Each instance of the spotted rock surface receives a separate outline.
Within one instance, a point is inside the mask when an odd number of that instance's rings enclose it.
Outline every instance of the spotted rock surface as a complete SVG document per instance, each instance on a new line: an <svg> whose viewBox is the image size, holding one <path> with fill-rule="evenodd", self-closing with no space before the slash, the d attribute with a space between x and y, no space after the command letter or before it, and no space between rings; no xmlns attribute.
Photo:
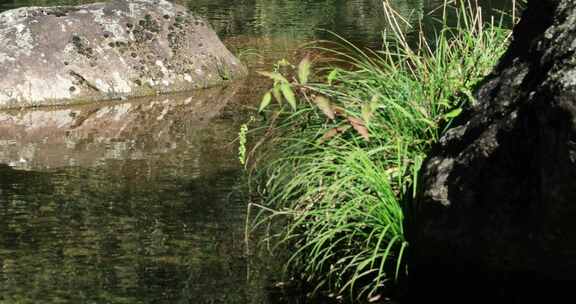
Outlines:
<svg viewBox="0 0 576 304"><path fill-rule="evenodd" d="M188 12L184 7L162 0L116 0L111 2L72 7L56 7L44 8L34 7L14 9L0 14L0 100L0 108L6 108L94 101L181 91L212 86L246 75L246 68L226 48L205 20Z"/></svg>

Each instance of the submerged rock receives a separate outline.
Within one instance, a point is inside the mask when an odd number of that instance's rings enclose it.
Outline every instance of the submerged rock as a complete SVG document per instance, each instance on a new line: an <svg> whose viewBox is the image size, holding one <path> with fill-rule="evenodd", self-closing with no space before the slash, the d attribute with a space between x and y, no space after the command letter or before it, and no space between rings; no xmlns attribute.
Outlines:
<svg viewBox="0 0 576 304"><path fill-rule="evenodd" d="M205 20L188 12L185 8L163 0L116 0L109 2L73 7L53 7L47 8L31 7L12 10L0 14L0 98L0 108L4 108L115 99L124 97L141 96L180 91L211 86L246 74L246 69L226 48Z"/></svg>
<svg viewBox="0 0 576 304"><path fill-rule="evenodd" d="M521 22L514 30L513 42L495 70L484 82L478 92L478 102L468 113L469 120L448 131L425 164L423 172L423 192L416 207L409 237L412 245L411 272L413 287L421 297L437 299L443 302L474 303L553 303L553 298L570 293L576 276L576 1L533 0L529 2Z"/></svg>

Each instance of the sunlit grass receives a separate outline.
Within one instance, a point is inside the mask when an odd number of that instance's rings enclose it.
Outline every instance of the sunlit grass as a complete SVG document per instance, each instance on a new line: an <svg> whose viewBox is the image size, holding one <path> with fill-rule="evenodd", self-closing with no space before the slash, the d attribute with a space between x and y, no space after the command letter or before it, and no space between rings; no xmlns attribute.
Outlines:
<svg viewBox="0 0 576 304"><path fill-rule="evenodd" d="M430 149L453 119L459 115L462 109L474 101L472 89L494 66L507 45L509 30L502 29L496 21L484 23L481 9L462 2L455 8L445 4L443 11L457 10L457 26L448 28L446 19L435 37L425 37L421 30L417 40L408 41L401 30L404 21L384 1L384 8L391 30L385 37L387 45L383 51L364 51L345 41L336 46L321 49L339 59L334 66L352 65L351 69L334 68L324 73L323 81L311 84L292 82L290 87L301 93L296 109L290 112L286 106L280 106L273 111L263 138L256 146L256 154L251 154L253 163L252 184L261 201L251 205L260 207L250 229L257 229L280 221L285 227L269 237L293 251L287 266L290 273L301 273L304 279L315 286L315 290L364 299L376 299L408 271L403 255L410 249L405 237L404 226L407 203L416 194L419 169ZM318 100L317 95L325 96L327 100Z"/></svg>

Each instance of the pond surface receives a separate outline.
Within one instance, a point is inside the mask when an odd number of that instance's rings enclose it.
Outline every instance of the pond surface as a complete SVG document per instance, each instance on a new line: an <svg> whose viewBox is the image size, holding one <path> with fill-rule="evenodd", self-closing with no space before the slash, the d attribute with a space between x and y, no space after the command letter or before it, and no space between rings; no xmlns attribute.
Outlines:
<svg viewBox="0 0 576 304"><path fill-rule="evenodd" d="M273 264L263 263L245 254L244 233L246 203L234 188L241 171L237 158L236 138L239 124L245 121L248 115L244 108L259 101L263 80L252 77L229 87L175 95L81 106L0 112L0 304L25 303L223 303L303 303L297 299L284 299L267 291L277 275ZM377 47L381 44L381 31L385 28L380 0L192 0L179 2L208 19L227 45L248 62L252 70L266 68L277 59L293 56L300 45L314 39L333 39L327 29L364 46ZM426 21L426 14L443 1L395 0L397 10L413 22ZM94 1L13 0L0 2L0 11L21 6L89 3ZM507 1L483 1L500 9L507 9Z"/></svg>

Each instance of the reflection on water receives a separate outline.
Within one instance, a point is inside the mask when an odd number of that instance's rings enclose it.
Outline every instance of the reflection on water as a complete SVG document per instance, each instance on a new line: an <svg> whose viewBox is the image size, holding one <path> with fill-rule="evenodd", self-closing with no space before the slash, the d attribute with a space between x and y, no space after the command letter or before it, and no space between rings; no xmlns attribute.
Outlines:
<svg viewBox="0 0 576 304"><path fill-rule="evenodd" d="M241 8L237 9L238 5L234 1L220 0L194 0L196 1L185 1L190 9L208 17L220 36L224 37L241 35L248 35L263 36L278 39L285 37L300 41L326 36L325 30L337 31L345 37L358 41L375 41L384 25L384 21L381 7L381 0L330 0L308 1L262 0L243 1ZM413 7L414 2L422 2L418 0L402 0L400 7Z"/></svg>
<svg viewBox="0 0 576 304"><path fill-rule="evenodd" d="M247 303L246 267L241 249L242 230L238 228L244 208L239 200L230 200L228 191L235 173L223 168L213 176L195 178L184 176L174 179L165 176L160 181L144 177L133 179L140 167L137 163L120 167L124 173L110 174L110 168L81 168L42 173L16 171L4 167L0 168L0 188L2 192L0 203L1 251L0 293L3 303ZM189 164L186 168L192 170L194 166Z"/></svg>
<svg viewBox="0 0 576 304"><path fill-rule="evenodd" d="M234 144L239 122L244 120L234 105L257 102L261 93L261 80L250 78L243 87L234 86L191 93L93 105L8 112L0 112L0 304L25 303L263 303L276 303L280 295L263 292L274 272L258 270L264 265L244 255L243 235L246 206L232 191L239 169ZM252 69L269 69L272 62L286 56L308 40L332 37L322 29L330 30L350 40L369 46L379 46L385 25L380 0L176 0L208 19L230 48L240 56L255 52L257 60L248 61ZM433 27L426 24L428 12L443 0L392 0L393 6L414 25L422 20L429 31ZM93 0L14 0L0 2L0 11L15 7L89 3ZM511 1L485 0L480 2L501 9L509 7Z"/></svg>
<svg viewBox="0 0 576 304"><path fill-rule="evenodd" d="M103 106L88 106L0 114L0 162L12 166L0 165L0 303L258 303L258 292L250 290L242 241L245 204L230 192L238 172L234 145L230 145L238 130L235 123L222 115L223 108L234 95L235 88L207 90L197 94L157 98Z"/></svg>
<svg viewBox="0 0 576 304"><path fill-rule="evenodd" d="M186 6L192 11L207 18L222 39L241 36L256 37L265 37L272 41L288 38L299 43L316 39L335 39L326 31L331 31L349 40L363 45L375 47L381 45L382 31L386 29L386 23L383 13L382 0L170 0ZM423 22L426 30L433 26L435 17L439 17L440 10L434 16L428 16L429 12L439 7L446 0L386 0L413 26L413 30L419 30L418 22ZM0 2L0 11L10 8L24 6L73 5L97 2L99 0L13 0ZM492 10L505 11L510 11L512 0L472 0L479 3L484 7L488 19Z"/></svg>
<svg viewBox="0 0 576 304"><path fill-rule="evenodd" d="M44 109L32 111L0 112L0 163L6 163L20 169L53 169L71 166L89 167L100 166L112 163L117 167L130 162L138 162L160 168L167 167L177 167L182 158L188 158L199 164L205 164L213 161L222 162L217 157L226 157L224 151L214 151L208 154L202 149L224 149L226 145L221 146L195 142L201 137L216 142L224 139L218 133L217 124L211 122L234 95L238 86L223 89L218 88L185 94L140 99L122 103L97 104L56 109ZM148 171L147 176L156 175L156 171ZM173 172L177 175L185 172Z"/></svg>
<svg viewBox="0 0 576 304"><path fill-rule="evenodd" d="M178 0L177 2L187 5L191 10L207 17L220 36L224 38L242 36L267 37L271 42L287 38L299 42L320 39L334 40L335 36L327 31L335 33L357 44L373 47L379 47L382 43L382 32L387 29L387 25L381 0L239 0L235 1L227 0ZM410 24L401 24L407 32L420 30L419 23L423 22L425 30L430 30L438 25L441 10L429 14L443 4L445 0L389 0L390 5ZM511 0L477 0L485 9L487 20L498 11L509 11L511 7Z"/></svg>

